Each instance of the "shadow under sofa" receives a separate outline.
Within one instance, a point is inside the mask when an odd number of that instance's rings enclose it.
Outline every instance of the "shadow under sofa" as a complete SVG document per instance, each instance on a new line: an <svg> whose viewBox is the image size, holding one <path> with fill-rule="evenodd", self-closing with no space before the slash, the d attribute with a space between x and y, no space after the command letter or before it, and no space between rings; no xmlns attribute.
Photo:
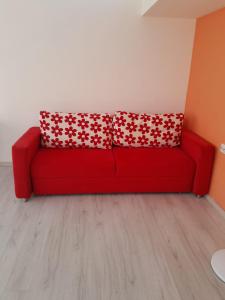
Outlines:
<svg viewBox="0 0 225 300"><path fill-rule="evenodd" d="M32 194L38 195L96 193L165 192L191 192L197 195L202 196L208 193L214 157L214 147L196 134L186 129L183 130L182 137L181 146L173 148L134 148L114 146L111 150L95 149L53 149L41 147L41 135L39 127L32 127L13 145L12 151L15 191L17 198L30 198Z"/></svg>

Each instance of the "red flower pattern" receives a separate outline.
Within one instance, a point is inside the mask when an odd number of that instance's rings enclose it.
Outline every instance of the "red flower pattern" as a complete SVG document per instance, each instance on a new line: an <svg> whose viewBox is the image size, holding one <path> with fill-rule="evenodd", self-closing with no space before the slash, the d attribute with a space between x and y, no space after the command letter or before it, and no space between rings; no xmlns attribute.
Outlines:
<svg viewBox="0 0 225 300"><path fill-rule="evenodd" d="M91 136L91 141L89 141L95 145L95 146L101 143L101 141L102 137L97 135L97 134L93 136Z"/></svg>
<svg viewBox="0 0 225 300"><path fill-rule="evenodd" d="M90 114L90 119L94 119L92 120L96 121L101 119L101 115L97 113L93 113L95 114Z"/></svg>
<svg viewBox="0 0 225 300"><path fill-rule="evenodd" d="M138 120L138 116L140 116L136 113L129 113L128 116L132 121Z"/></svg>
<svg viewBox="0 0 225 300"><path fill-rule="evenodd" d="M176 124L175 131L179 133L181 133L182 129L182 124Z"/></svg>
<svg viewBox="0 0 225 300"><path fill-rule="evenodd" d="M175 114L155 114L151 115L146 113L142 114L124 112L116 112L112 119L111 114L67 113L52 113L45 111L40 111L40 118L41 141L43 147L60 148L64 147L69 148L75 148L79 147L86 148L93 148L111 149L112 145L112 137L114 144L119 146L140 147L174 147L179 145L181 140L181 135L184 117L183 113Z"/></svg>
<svg viewBox="0 0 225 300"><path fill-rule="evenodd" d="M108 136L110 136L112 132L112 128L110 126L107 126L103 127L103 133Z"/></svg>
<svg viewBox="0 0 225 300"><path fill-rule="evenodd" d="M170 114L166 113L163 115L168 118L171 118L175 116L173 113L168 113Z"/></svg>
<svg viewBox="0 0 225 300"><path fill-rule="evenodd" d="M69 124L68 125L76 124L76 117L75 117L71 114L69 114L65 116L65 122Z"/></svg>
<svg viewBox="0 0 225 300"><path fill-rule="evenodd" d="M50 113L46 111L41 111L40 114L42 120L43 118L43 120L47 118L49 118Z"/></svg>
<svg viewBox="0 0 225 300"><path fill-rule="evenodd" d="M142 114L140 118L142 120L145 122L147 122L151 120L151 116L146 114Z"/></svg>
<svg viewBox="0 0 225 300"><path fill-rule="evenodd" d="M108 124L112 124L112 116L108 115L103 115L102 118L102 122L106 123L108 126Z"/></svg>
<svg viewBox="0 0 225 300"><path fill-rule="evenodd" d="M88 121L83 118L80 120L78 120L78 126L82 129L88 128L89 121Z"/></svg>
<svg viewBox="0 0 225 300"><path fill-rule="evenodd" d="M129 113L125 111L120 111L120 113L119 111L120 115L125 116L123 115L128 115Z"/></svg>
<svg viewBox="0 0 225 300"><path fill-rule="evenodd" d="M145 135L141 135L143 136L139 136L138 139L138 143L143 146L146 145L148 145L149 140L148 139Z"/></svg>
<svg viewBox="0 0 225 300"><path fill-rule="evenodd" d="M82 118L88 117L88 113L77 113L78 116Z"/></svg>
<svg viewBox="0 0 225 300"><path fill-rule="evenodd" d="M125 126L126 120L122 115L121 116L116 118L116 123L118 127Z"/></svg>
<svg viewBox="0 0 225 300"><path fill-rule="evenodd" d="M106 138L108 139L104 139L103 144L103 145L105 148L106 149L111 149L111 146L112 142L110 138Z"/></svg>
<svg viewBox="0 0 225 300"><path fill-rule="evenodd" d="M151 131L151 135L155 138L162 136L161 135L161 130L158 128L153 129Z"/></svg>
<svg viewBox="0 0 225 300"><path fill-rule="evenodd" d="M118 139L123 138L124 134L124 130L123 132L121 128L117 128L119 129L114 129L114 137Z"/></svg>
<svg viewBox="0 0 225 300"><path fill-rule="evenodd" d="M58 148L61 148L63 146L63 142L57 138L53 139L51 141L51 146Z"/></svg>
<svg viewBox="0 0 225 300"><path fill-rule="evenodd" d="M52 114L51 121L56 125L60 123L62 123L63 117L58 114L60 113L54 113L56 114Z"/></svg>
<svg viewBox="0 0 225 300"><path fill-rule="evenodd" d="M174 144L178 144L179 146L181 139L181 134L177 135L175 135L173 139Z"/></svg>
<svg viewBox="0 0 225 300"><path fill-rule="evenodd" d="M91 131L94 131L92 132L97 133L98 131L102 131L101 130L102 125L97 122L96 122L92 124L91 125Z"/></svg>
<svg viewBox="0 0 225 300"><path fill-rule="evenodd" d="M131 133L136 131L137 127L137 126L133 121L129 123L127 123L126 129Z"/></svg>
<svg viewBox="0 0 225 300"><path fill-rule="evenodd" d="M168 130L172 128L174 128L175 124L175 120L174 122L173 120L169 118L169 119L164 121L164 128L168 129Z"/></svg>
<svg viewBox="0 0 225 300"><path fill-rule="evenodd" d="M173 139L173 133L169 131L168 131L164 133L163 134L162 139L166 141L167 143L168 141Z"/></svg>
<svg viewBox="0 0 225 300"><path fill-rule="evenodd" d="M159 147L160 146L160 142L156 139L150 141L150 146L155 147Z"/></svg>
<svg viewBox="0 0 225 300"><path fill-rule="evenodd" d="M67 128L65 128L65 135L66 135L70 138L71 138L76 135L77 130L71 126Z"/></svg>
<svg viewBox="0 0 225 300"><path fill-rule="evenodd" d="M111 149L112 145L112 115L105 113L101 114L78 113L51 113L43 110L40 114L40 119L41 141L43 147L58 148L80 148L78 147L87 148L94 148Z"/></svg>
<svg viewBox="0 0 225 300"><path fill-rule="evenodd" d="M143 134L149 133L150 131L150 125L149 127L147 123L143 123L145 124L141 124L139 128L139 131Z"/></svg>
<svg viewBox="0 0 225 300"><path fill-rule="evenodd" d="M152 124L156 126L162 125L163 123L163 118L158 115L154 115L156 116L152 117Z"/></svg>
<svg viewBox="0 0 225 300"><path fill-rule="evenodd" d="M66 140L65 141L65 146L68 148L72 148L76 147L76 143L77 145L76 141L71 138L72 139Z"/></svg>
<svg viewBox="0 0 225 300"><path fill-rule="evenodd" d="M134 143L136 138L131 134L125 136L125 141L130 145Z"/></svg>
<svg viewBox="0 0 225 300"><path fill-rule="evenodd" d="M174 147L180 144L181 131L182 131L184 115L182 113L176 114L177 113L163 114L148 114L146 113L140 114L117 111L113 118L113 144L120 146L145 147ZM135 130L131 129L135 128Z"/></svg>
<svg viewBox="0 0 225 300"><path fill-rule="evenodd" d="M87 141L89 138L89 133L84 131L80 132L78 132L78 139L79 139L83 142Z"/></svg>
<svg viewBox="0 0 225 300"><path fill-rule="evenodd" d="M59 137L58 136L62 135L63 131L63 128L60 128L57 124L56 126L52 126L51 129L51 133L53 133L55 137Z"/></svg>
<svg viewBox="0 0 225 300"><path fill-rule="evenodd" d="M40 121L40 126L44 131L49 130L50 126L50 123L48 123L44 120L42 121Z"/></svg>
<svg viewBox="0 0 225 300"><path fill-rule="evenodd" d="M44 132L42 135L43 146L44 145L46 144L44 143L49 143L50 141L50 136L46 134L48 133Z"/></svg>
<svg viewBox="0 0 225 300"><path fill-rule="evenodd" d="M182 113L177 113L176 115L176 119L180 121L183 121L184 119L184 114Z"/></svg>

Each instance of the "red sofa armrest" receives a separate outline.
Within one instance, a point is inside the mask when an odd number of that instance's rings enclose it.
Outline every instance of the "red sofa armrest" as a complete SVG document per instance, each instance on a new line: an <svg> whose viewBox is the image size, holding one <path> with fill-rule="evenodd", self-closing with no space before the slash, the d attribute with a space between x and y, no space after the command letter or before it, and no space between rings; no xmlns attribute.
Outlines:
<svg viewBox="0 0 225 300"><path fill-rule="evenodd" d="M193 132L186 129L184 129L182 136L182 141L181 146L182 150L188 154L195 162L196 166L196 171L192 190L196 195L200 195L202 196L207 194L209 190L211 178L213 164L214 160L215 150L214 146Z"/></svg>
<svg viewBox="0 0 225 300"><path fill-rule="evenodd" d="M12 153L13 167L14 177L15 193L18 198L24 198L26 199L30 197L32 193L32 182L31 178L30 169L31 162L37 151L40 146L40 129L37 127L32 127L22 136L18 139L16 143L12 147Z"/></svg>

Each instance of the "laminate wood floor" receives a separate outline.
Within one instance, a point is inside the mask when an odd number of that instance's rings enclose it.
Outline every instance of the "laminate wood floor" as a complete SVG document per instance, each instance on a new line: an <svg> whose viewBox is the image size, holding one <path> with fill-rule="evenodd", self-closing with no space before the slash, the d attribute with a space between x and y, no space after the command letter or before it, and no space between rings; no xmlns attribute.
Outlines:
<svg viewBox="0 0 225 300"><path fill-rule="evenodd" d="M149 194L87 195L35 197L28 203L18 200L14 197L12 171L10 167L0 167L0 300L7 300L164 300L214 300L225 299L225 285L214 274L210 266L211 253L220 248L225 248L225 219L204 199L196 199L192 194Z"/></svg>

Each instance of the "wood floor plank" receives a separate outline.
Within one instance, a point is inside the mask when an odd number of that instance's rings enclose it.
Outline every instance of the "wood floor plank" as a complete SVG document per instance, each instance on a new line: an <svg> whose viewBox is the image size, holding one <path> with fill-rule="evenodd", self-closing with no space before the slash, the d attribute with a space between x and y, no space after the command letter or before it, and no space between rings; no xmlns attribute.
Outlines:
<svg viewBox="0 0 225 300"><path fill-rule="evenodd" d="M10 167L0 167L0 300L127 300L225 300L225 286L214 274L210 266L211 255L216 249L225 247L225 219L210 205L206 199L198 199L190 194L156 194L78 195L42 197L34 197L27 204L14 197L12 171Z"/></svg>

